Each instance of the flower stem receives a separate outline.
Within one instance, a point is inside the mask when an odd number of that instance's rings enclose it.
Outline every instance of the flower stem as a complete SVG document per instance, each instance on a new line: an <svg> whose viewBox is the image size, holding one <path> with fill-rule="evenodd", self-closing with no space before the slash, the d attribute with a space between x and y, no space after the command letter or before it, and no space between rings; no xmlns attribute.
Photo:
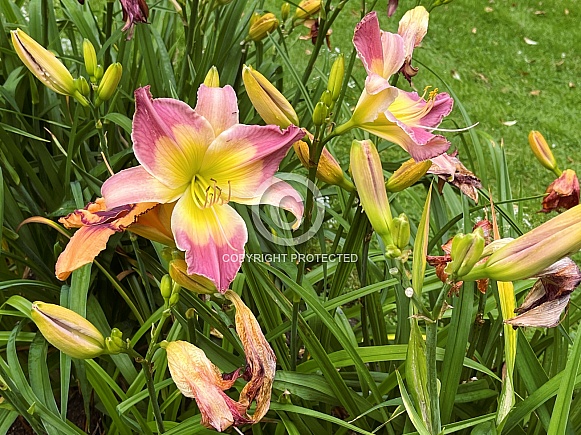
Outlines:
<svg viewBox="0 0 581 435"><path fill-rule="evenodd" d="M431 423L432 423L431 434L439 434L441 431L441 427L437 378L436 357L438 321L432 322L426 321L426 352L427 374L427 385L428 395L430 399Z"/></svg>

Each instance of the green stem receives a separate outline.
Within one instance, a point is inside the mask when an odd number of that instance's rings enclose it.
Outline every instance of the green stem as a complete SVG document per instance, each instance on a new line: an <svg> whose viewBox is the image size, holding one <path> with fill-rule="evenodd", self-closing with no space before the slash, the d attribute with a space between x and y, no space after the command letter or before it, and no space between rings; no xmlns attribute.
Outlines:
<svg viewBox="0 0 581 435"><path fill-rule="evenodd" d="M146 382L148 393L150 400L154 413L155 418L158 431L160 434L165 432L162 415L157 398L157 392L156 394L152 373L152 365L146 360L142 360L142 366Z"/></svg>
<svg viewBox="0 0 581 435"><path fill-rule="evenodd" d="M435 322L426 322L426 352L427 374L427 388L430 402L431 420L432 426L431 434L441 434L441 427L438 390L436 359L437 337L438 324L436 320Z"/></svg>

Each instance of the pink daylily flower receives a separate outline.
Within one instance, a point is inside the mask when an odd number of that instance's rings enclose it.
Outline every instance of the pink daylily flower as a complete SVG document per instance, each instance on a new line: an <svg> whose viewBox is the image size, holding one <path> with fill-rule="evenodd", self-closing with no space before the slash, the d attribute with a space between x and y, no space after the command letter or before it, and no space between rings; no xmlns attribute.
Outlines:
<svg viewBox="0 0 581 435"><path fill-rule="evenodd" d="M411 82L411 78L417 74L418 70L411 65L411 61L414 48L420 45L427 32L429 19L429 14L423 6L418 6L406 12L399 23L398 34L401 35L404 41L405 60L401 70L407 80Z"/></svg>
<svg viewBox="0 0 581 435"><path fill-rule="evenodd" d="M272 125L256 126L239 124L236 94L230 86L211 88L201 85L195 110L179 100L164 98L153 99L147 87L135 90L136 104L132 135L135 156L141 165L117 173L103 184L102 193L108 208L129 204L146 202L169 203L176 202L171 218L171 227L178 249L185 251L188 274L202 275L212 280L220 291L225 292L241 266L247 235L245 222L228 203L253 204L266 203L280 206L292 212L300 223L303 207L299 194L289 185L274 177L280 162L294 142L304 137L303 131L293 125L284 130Z"/></svg>
<svg viewBox="0 0 581 435"><path fill-rule="evenodd" d="M410 20L406 20L404 37L380 29L376 13L372 12L364 17L355 30L353 41L359 56L368 74L363 92L349 121L336 129L340 132L356 127L360 128L399 145L417 161L429 159L442 154L449 148L450 144L443 136L431 133L452 110L454 100L446 93L439 93L435 90L429 93L427 100L414 92L406 92L390 85L389 78L402 69L410 51L417 42L419 32L413 31Z"/></svg>

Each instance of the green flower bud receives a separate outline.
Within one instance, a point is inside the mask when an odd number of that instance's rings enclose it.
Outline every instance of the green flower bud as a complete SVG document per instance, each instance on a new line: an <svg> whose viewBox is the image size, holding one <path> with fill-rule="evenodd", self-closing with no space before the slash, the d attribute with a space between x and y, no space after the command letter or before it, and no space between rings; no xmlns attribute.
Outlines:
<svg viewBox="0 0 581 435"><path fill-rule="evenodd" d="M166 302L171 297L172 289L172 281L171 277L167 274L162 277L162 279L160 285L160 291L163 298Z"/></svg>
<svg viewBox="0 0 581 435"><path fill-rule="evenodd" d="M320 100L322 102L328 107L332 107L331 106L333 103L332 94L329 90L325 90L322 94Z"/></svg>
<svg viewBox="0 0 581 435"><path fill-rule="evenodd" d="M92 43L87 39L83 39L83 53L85 68L87 72L90 77L92 82L96 82L96 74L98 65L97 62L97 57L95 49Z"/></svg>
<svg viewBox="0 0 581 435"><path fill-rule="evenodd" d="M110 337L105 338L105 344L109 354L117 354L126 350L128 346L126 341L124 341L122 337L122 333L118 328L113 328Z"/></svg>
<svg viewBox="0 0 581 435"><path fill-rule="evenodd" d="M403 163L386 182L386 189L390 192L399 192L409 187L414 184L427 173L433 163L429 160L418 162L412 159L410 159Z"/></svg>
<svg viewBox="0 0 581 435"><path fill-rule="evenodd" d="M290 15L290 4L287 2L283 3L283 4L281 8L281 18L283 22L287 20Z"/></svg>
<svg viewBox="0 0 581 435"><path fill-rule="evenodd" d="M41 302L32 303L31 317L46 340L61 351L66 354L74 358L86 359L96 357L106 352L105 340L103 336L96 327L82 316L73 311L57 305Z"/></svg>
<svg viewBox="0 0 581 435"><path fill-rule="evenodd" d="M188 290L201 294L212 294L218 292L212 281L207 278L200 275L187 275L187 265L185 261L181 259L177 259L170 262L169 267L169 273L175 283Z"/></svg>
<svg viewBox="0 0 581 435"><path fill-rule="evenodd" d="M470 272L475 265L481 258L485 245L484 232L479 226L474 232L466 235L459 234L454 237L452 244L451 253L452 261L448 263L444 271L448 275L453 277L462 276Z"/></svg>
<svg viewBox="0 0 581 435"><path fill-rule="evenodd" d="M277 28L279 24L278 20L273 13L267 13L262 16L255 14L251 23L249 31L249 37L254 41L260 41L264 39L268 34L273 32Z"/></svg>
<svg viewBox="0 0 581 435"><path fill-rule="evenodd" d="M331 92L333 101L336 101L339 97L341 91L343 80L345 67L344 56L343 54L340 54L335 61L332 66L330 73L327 89Z"/></svg>
<svg viewBox="0 0 581 435"><path fill-rule="evenodd" d="M82 76L76 79L75 80L75 84L78 90L82 95L87 96L88 96L90 92L90 88L88 83L85 78Z"/></svg>
<svg viewBox="0 0 581 435"><path fill-rule="evenodd" d="M95 82L99 80L103 77L104 73L104 69L102 65L97 65L97 67L95 69Z"/></svg>
<svg viewBox="0 0 581 435"><path fill-rule="evenodd" d="M318 102L314 109L313 114L313 122L315 126L319 126L324 124L326 120L328 113L328 108L326 104L321 101L319 102Z"/></svg>
<svg viewBox="0 0 581 435"><path fill-rule="evenodd" d="M114 63L108 67L102 79L96 92L97 98L95 103L97 107L101 102L109 100L113 95L117 89L122 76L122 65L119 63Z"/></svg>
<svg viewBox="0 0 581 435"><path fill-rule="evenodd" d="M410 238L410 226L409 221L406 215L403 213L397 217L392 220L392 226L391 230L392 234L392 239L396 247L402 250L408 246Z"/></svg>
<svg viewBox="0 0 581 435"><path fill-rule="evenodd" d="M204 81L204 85L208 87L219 87L220 85L219 74L217 68L213 65L208 72L206 76Z"/></svg>

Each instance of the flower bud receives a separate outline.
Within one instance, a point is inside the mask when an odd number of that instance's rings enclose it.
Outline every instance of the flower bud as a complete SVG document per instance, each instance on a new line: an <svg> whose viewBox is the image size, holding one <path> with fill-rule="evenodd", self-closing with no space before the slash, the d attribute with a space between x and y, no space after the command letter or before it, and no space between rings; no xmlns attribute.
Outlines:
<svg viewBox="0 0 581 435"><path fill-rule="evenodd" d="M290 4L287 2L285 2L281 7L281 18L283 22L287 20L290 15Z"/></svg>
<svg viewBox="0 0 581 435"><path fill-rule="evenodd" d="M484 234L482 228L478 227L474 232L466 235L458 234L454 237L452 244L451 255L452 260L445 268L445 273L453 277L462 276L468 273L480 259L485 245Z"/></svg>
<svg viewBox="0 0 581 435"><path fill-rule="evenodd" d="M203 294L212 294L217 292L216 288L210 279L197 275L187 275L187 265L185 260L177 259L171 261L169 265L169 273L172 279L180 286L196 293Z"/></svg>
<svg viewBox="0 0 581 435"><path fill-rule="evenodd" d="M105 344L107 348L109 354L117 354L127 349L127 342L123 340L122 336L122 332L117 328L113 328L110 337L105 338Z"/></svg>
<svg viewBox="0 0 581 435"><path fill-rule="evenodd" d="M566 211L527 233L506 244L492 254L485 262L474 267L470 273L459 278L465 281L470 281L485 278L506 282L529 278L539 273L560 259L581 249L581 204Z"/></svg>
<svg viewBox="0 0 581 435"><path fill-rule="evenodd" d="M333 103L332 93L328 90L325 90L322 94L320 100L322 102L328 107L331 107Z"/></svg>
<svg viewBox="0 0 581 435"><path fill-rule="evenodd" d="M66 354L74 358L86 359L96 357L106 352L105 341L104 337L95 326L83 317L73 311L57 305L41 302L32 303L31 317L46 340L61 351Z"/></svg>
<svg viewBox="0 0 581 435"><path fill-rule="evenodd" d="M160 292L164 300L164 301L168 301L171 296L172 290L172 281L171 277L167 274L162 277L162 279L160 285Z"/></svg>
<svg viewBox="0 0 581 435"><path fill-rule="evenodd" d="M408 246L410 238L410 226L409 221L406 215L403 213L397 217L392 220L392 239L396 247L402 250Z"/></svg>
<svg viewBox="0 0 581 435"><path fill-rule="evenodd" d="M106 71L102 79L96 92L97 98L95 103L97 107L102 102L109 100L113 95L117 89L122 76L122 65L119 63L114 63L109 66Z"/></svg>
<svg viewBox="0 0 581 435"><path fill-rule="evenodd" d="M75 80L75 84L78 90L82 95L87 96L88 96L90 92L90 88L88 83L85 78L85 77L82 76L76 79Z"/></svg>
<svg viewBox="0 0 581 435"><path fill-rule="evenodd" d="M98 63L97 62L97 57L95 49L92 43L87 39L83 39L83 53L85 68L92 82L96 82L96 75Z"/></svg>
<svg viewBox="0 0 581 435"><path fill-rule="evenodd" d="M268 124L273 124L285 128L292 124L299 125L298 117L294 109L281 92L276 89L262 74L255 70L250 66L243 66L242 76L247 94L256 110L263 120Z"/></svg>
<svg viewBox="0 0 581 435"><path fill-rule="evenodd" d="M312 119L315 126L320 126L324 124L326 120L328 113L328 108L324 102L320 101L316 104L316 105L313 112L313 116Z"/></svg>
<svg viewBox="0 0 581 435"><path fill-rule="evenodd" d="M55 92L64 95L72 96L84 106L88 106L89 103L78 90L74 80L68 69L58 60L54 54L47 50L39 44L32 38L20 29L11 32L12 43L17 54L26 67L46 86Z"/></svg>
<svg viewBox="0 0 581 435"><path fill-rule="evenodd" d="M417 162L413 159L409 159L400 166L388 180L386 183L386 189L390 192L398 192L407 188L416 183L419 179L425 175L433 163L429 160Z"/></svg>
<svg viewBox="0 0 581 435"><path fill-rule="evenodd" d="M333 101L336 101L339 97L341 90L343 82L344 72L345 68L344 55L340 54L334 62L331 68L327 89L331 92Z"/></svg>
<svg viewBox="0 0 581 435"><path fill-rule="evenodd" d="M316 177L323 182L332 185L337 185L350 192L354 191L355 187L351 181L347 179L340 165L330 152L324 147L320 156L316 174ZM310 161L310 154L309 145L303 141L298 141L293 144L293 148L303 166L308 169L314 165Z"/></svg>
<svg viewBox="0 0 581 435"><path fill-rule="evenodd" d="M558 176L562 175L559 169L555 158L550 148L542 134L538 131L530 131L528 138L529 144L534 154L541 165L550 170L554 172Z"/></svg>
<svg viewBox="0 0 581 435"><path fill-rule="evenodd" d="M393 246L391 231L392 217L384 182L383 171L380 158L375 145L369 140L357 141L359 140L353 140L350 153L350 162L352 174L362 207L367 215L373 228L382 239L386 247Z"/></svg>
<svg viewBox="0 0 581 435"><path fill-rule="evenodd" d="M204 85L208 87L220 87L219 74L217 68L213 65L208 72L206 76L204 81Z"/></svg>
<svg viewBox="0 0 581 435"><path fill-rule="evenodd" d="M273 32L277 28L279 24L278 20L273 13L267 13L263 15L256 17L256 13L251 23L249 31L249 37L254 41L260 41L264 39L268 34Z"/></svg>
<svg viewBox="0 0 581 435"><path fill-rule="evenodd" d="M101 79L103 77L104 73L104 69L102 65L97 65L96 69L95 70L95 80L97 81Z"/></svg>
<svg viewBox="0 0 581 435"><path fill-rule="evenodd" d="M304 0L299 3L294 16L294 20L304 20L318 13L321 8L321 0Z"/></svg>

